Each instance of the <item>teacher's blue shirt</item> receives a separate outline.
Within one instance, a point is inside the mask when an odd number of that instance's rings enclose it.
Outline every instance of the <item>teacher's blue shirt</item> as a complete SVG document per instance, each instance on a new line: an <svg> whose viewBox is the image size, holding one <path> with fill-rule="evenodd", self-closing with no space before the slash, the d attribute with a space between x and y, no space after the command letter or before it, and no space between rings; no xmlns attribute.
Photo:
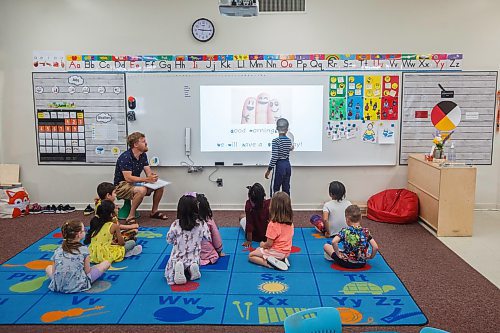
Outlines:
<svg viewBox="0 0 500 333"><path fill-rule="evenodd" d="M123 175L123 171L131 171L133 176L139 177L144 169L144 167L149 165L147 156L146 152L141 154L137 160L132 153L132 149L129 149L120 155L116 162L114 180L114 186L118 185L122 181L126 181Z"/></svg>

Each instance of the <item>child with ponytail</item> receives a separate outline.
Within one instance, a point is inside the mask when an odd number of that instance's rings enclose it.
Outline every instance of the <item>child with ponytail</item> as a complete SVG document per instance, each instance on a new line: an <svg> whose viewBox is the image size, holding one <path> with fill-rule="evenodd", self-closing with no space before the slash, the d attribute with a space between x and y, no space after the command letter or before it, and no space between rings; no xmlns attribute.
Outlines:
<svg viewBox="0 0 500 333"><path fill-rule="evenodd" d="M70 293L85 291L91 288L91 284L99 278L110 266L110 261L103 261L97 265L90 267L89 249L79 242L85 237L85 231L83 223L76 221L69 221L64 223L61 229L63 237L63 242L61 246L56 249L52 257L53 265L46 266L46 272L50 279L49 289L55 292Z"/></svg>
<svg viewBox="0 0 500 333"><path fill-rule="evenodd" d="M94 263L99 263L104 261L117 262L121 261L127 257L140 254L142 251L142 245L136 245L135 240L129 240L125 241L120 231L119 225L115 224L113 220L116 215L114 203L108 200L103 200L96 210L96 214L92 219L90 223L90 229L85 238L84 244L89 245L90 257L90 261Z"/></svg>

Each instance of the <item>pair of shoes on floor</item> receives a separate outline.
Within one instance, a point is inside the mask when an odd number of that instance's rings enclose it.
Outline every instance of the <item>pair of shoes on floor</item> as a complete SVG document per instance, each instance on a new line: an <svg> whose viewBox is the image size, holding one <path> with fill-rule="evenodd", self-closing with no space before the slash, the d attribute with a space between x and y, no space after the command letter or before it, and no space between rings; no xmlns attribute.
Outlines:
<svg viewBox="0 0 500 333"><path fill-rule="evenodd" d="M84 209L83 213L85 216L94 213L94 208L92 208L90 204Z"/></svg>
<svg viewBox="0 0 500 333"><path fill-rule="evenodd" d="M187 283L187 279L184 272L184 265L182 261L178 261L174 266L174 283L178 285L181 285ZM195 263L192 263L189 268L190 280L196 280L202 277L200 272L199 265Z"/></svg>
<svg viewBox="0 0 500 333"><path fill-rule="evenodd" d="M34 203L29 210L29 213L32 214L38 214L43 213L44 209L37 203Z"/></svg>
<svg viewBox="0 0 500 333"><path fill-rule="evenodd" d="M75 211L75 207L70 206L69 204L63 205L64 204L60 204L57 206L53 205L48 205L43 208L41 212L43 213L50 214L55 213L60 214L64 214L69 213Z"/></svg>
<svg viewBox="0 0 500 333"><path fill-rule="evenodd" d="M57 207L54 205L48 205L42 208L42 213L47 214L49 214L56 213Z"/></svg>
<svg viewBox="0 0 500 333"><path fill-rule="evenodd" d="M138 255L142 253L142 245L136 245L134 248L127 252L126 252L124 257L127 258L129 257Z"/></svg>
<svg viewBox="0 0 500 333"><path fill-rule="evenodd" d="M286 257L282 260L277 259L277 258L272 256L268 256L267 259L268 264L270 265L277 270L286 271L289 269L290 265L289 261Z"/></svg>
<svg viewBox="0 0 500 333"><path fill-rule="evenodd" d="M56 213L70 213L75 211L75 207L71 206L68 204L65 205L61 204L57 206L57 210Z"/></svg>

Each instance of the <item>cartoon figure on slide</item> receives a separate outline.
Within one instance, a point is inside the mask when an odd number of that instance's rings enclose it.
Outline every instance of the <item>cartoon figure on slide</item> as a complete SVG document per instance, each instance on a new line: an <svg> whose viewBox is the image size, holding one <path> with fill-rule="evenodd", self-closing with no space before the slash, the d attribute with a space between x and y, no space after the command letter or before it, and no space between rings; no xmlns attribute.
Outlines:
<svg viewBox="0 0 500 333"><path fill-rule="evenodd" d="M262 92L255 97L251 96L247 97L243 103L241 119L241 124L275 124L277 120L281 117L280 103L278 99L274 98L267 93L266 92Z"/></svg>

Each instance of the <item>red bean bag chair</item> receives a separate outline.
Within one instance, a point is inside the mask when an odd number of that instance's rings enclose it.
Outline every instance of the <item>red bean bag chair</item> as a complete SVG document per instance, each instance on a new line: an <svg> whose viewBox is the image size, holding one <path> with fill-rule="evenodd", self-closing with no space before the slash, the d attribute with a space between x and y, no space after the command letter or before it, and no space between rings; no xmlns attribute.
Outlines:
<svg viewBox="0 0 500 333"><path fill-rule="evenodd" d="M418 220L419 204L417 195L413 192L405 189L389 189L378 193L369 198L367 205L367 217L372 220L380 222L402 224L415 222Z"/></svg>

